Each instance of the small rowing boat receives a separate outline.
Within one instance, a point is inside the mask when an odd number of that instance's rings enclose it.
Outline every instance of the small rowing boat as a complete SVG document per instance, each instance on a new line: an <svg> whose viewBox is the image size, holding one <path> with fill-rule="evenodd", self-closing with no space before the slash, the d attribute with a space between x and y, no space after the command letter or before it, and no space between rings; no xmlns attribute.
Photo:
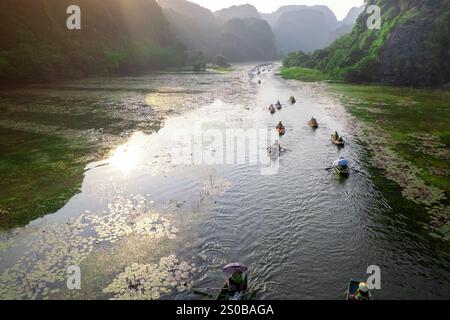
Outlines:
<svg viewBox="0 0 450 320"><path fill-rule="evenodd" d="M347 290L346 300L355 300L354 296L357 292L359 288L360 283L364 282L364 280L356 279L351 279ZM373 297L369 290L368 295L368 299L365 300L373 300Z"/></svg>
<svg viewBox="0 0 450 320"><path fill-rule="evenodd" d="M244 289L243 291L233 292L228 288L228 281L231 276L229 276L225 282L223 287L221 291L219 293L216 299L217 300L245 300L247 295L247 275L245 275L244 282L244 286L243 284Z"/></svg>
<svg viewBox="0 0 450 320"><path fill-rule="evenodd" d="M277 130L280 136L282 136L286 133L286 129L284 127L282 128L277 128Z"/></svg>
<svg viewBox="0 0 450 320"><path fill-rule="evenodd" d="M317 120L313 119L315 120L310 120L308 123L308 124L310 127L315 129L319 127Z"/></svg>
<svg viewBox="0 0 450 320"><path fill-rule="evenodd" d="M346 165L345 167L339 166L335 166L337 167L333 167L335 168L335 172L340 176L345 177L349 176L349 169Z"/></svg>
<svg viewBox="0 0 450 320"><path fill-rule="evenodd" d="M344 146L345 144L344 140L342 138L338 139L335 139L333 135L331 139L331 140L333 144L337 145L338 146Z"/></svg>

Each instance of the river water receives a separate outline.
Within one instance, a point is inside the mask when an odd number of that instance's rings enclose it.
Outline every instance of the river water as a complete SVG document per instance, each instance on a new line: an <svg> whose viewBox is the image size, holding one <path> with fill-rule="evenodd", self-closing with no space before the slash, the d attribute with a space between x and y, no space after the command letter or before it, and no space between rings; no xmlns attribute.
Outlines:
<svg viewBox="0 0 450 320"><path fill-rule="evenodd" d="M81 192L57 212L1 236L6 244L0 263L0 296L4 298L87 298L136 297L136 286L120 280L133 278L148 290L140 297L167 299L200 299L208 297L195 294L191 288L199 288L214 295L225 279L220 267L229 262L240 261L249 267L249 281L256 299L343 299L350 278L365 278L368 265L378 265L381 270L381 290L374 291L375 299L407 299L450 298L450 258L417 233L411 217L391 204L380 187L375 185L365 149L349 129L351 120L341 104L325 90L325 84L285 81L276 74L278 65L237 65L236 70L226 74L157 76L142 78L140 85L189 88L173 100L170 93L156 95L146 93L143 87L129 101L144 99L162 110L169 105L177 112L167 114L160 130L152 133L137 130L126 143L117 147L107 159L88 165ZM229 151L222 153L221 143L208 141L205 132L222 134L243 129L270 137L278 121L283 121L288 131L279 141L287 151L271 162L266 153L267 141L261 138L258 144L251 145L257 152L237 153L237 158L226 163L220 160L229 155ZM353 169L348 179L340 179L332 172L326 170L339 155L348 158ZM79 265L83 284L80 290L67 290L66 285L66 268L71 265ZM339 149L330 143L330 135L336 129L347 141L345 148ZM272 116L266 107L279 100L286 105ZM312 115L318 119L320 128L313 131L306 123ZM298 99L296 105L287 105L287 99L293 95ZM112 86L102 90L109 94L116 92ZM122 87L130 84L117 79Z"/></svg>

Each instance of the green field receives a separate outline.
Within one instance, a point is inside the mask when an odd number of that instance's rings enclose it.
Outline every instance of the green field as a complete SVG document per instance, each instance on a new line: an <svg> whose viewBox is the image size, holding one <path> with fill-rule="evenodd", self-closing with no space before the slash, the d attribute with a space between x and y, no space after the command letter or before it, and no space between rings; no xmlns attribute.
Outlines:
<svg viewBox="0 0 450 320"><path fill-rule="evenodd" d="M312 82L328 80L331 78L316 69L312 69L299 67L284 68L284 67L280 69L281 73L281 76L285 79L300 80L298 81Z"/></svg>

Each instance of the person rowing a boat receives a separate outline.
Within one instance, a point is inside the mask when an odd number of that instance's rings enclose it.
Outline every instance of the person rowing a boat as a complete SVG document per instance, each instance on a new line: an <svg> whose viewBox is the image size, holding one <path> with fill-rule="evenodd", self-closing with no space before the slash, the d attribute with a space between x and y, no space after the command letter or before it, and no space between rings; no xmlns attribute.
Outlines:
<svg viewBox="0 0 450 320"><path fill-rule="evenodd" d="M237 270L228 278L227 282L227 286L229 290L232 294L236 292L239 292L247 290L246 289L245 276L243 272L239 270Z"/></svg>
<svg viewBox="0 0 450 320"><path fill-rule="evenodd" d="M344 157L340 157L340 158L336 160L333 162L333 166L339 169L343 170L348 168L348 160L344 159Z"/></svg>
<svg viewBox="0 0 450 320"><path fill-rule="evenodd" d="M294 96L291 96L289 100L290 103L292 104L296 103L296 100Z"/></svg>
<svg viewBox="0 0 450 320"><path fill-rule="evenodd" d="M276 112L276 110L273 104L272 103L269 107L270 114L271 112L272 114Z"/></svg>
<svg viewBox="0 0 450 320"><path fill-rule="evenodd" d="M343 140L343 138L339 136L338 132L336 131L335 131L332 136L332 139L336 141L342 142Z"/></svg>
<svg viewBox="0 0 450 320"><path fill-rule="evenodd" d="M239 294L241 300L242 300L243 294L247 289L247 278L246 274L248 271L247 267L240 263L230 263L223 268L223 271L229 275L224 286L224 287L219 295L218 300L235 300L232 298Z"/></svg>
<svg viewBox="0 0 450 320"><path fill-rule="evenodd" d="M351 300L370 300L370 293L367 285L365 282L361 282L355 294L350 297Z"/></svg>
<svg viewBox="0 0 450 320"><path fill-rule="evenodd" d="M284 130L285 128L281 121L279 121L278 125L276 127L277 130Z"/></svg>
<svg viewBox="0 0 450 320"><path fill-rule="evenodd" d="M282 148L278 140L276 140L272 147L268 147L267 150L269 155L272 156L278 156L282 153L286 152L286 149Z"/></svg>
<svg viewBox="0 0 450 320"><path fill-rule="evenodd" d="M281 107L282 106L279 100L278 100L276 104L277 107Z"/></svg>

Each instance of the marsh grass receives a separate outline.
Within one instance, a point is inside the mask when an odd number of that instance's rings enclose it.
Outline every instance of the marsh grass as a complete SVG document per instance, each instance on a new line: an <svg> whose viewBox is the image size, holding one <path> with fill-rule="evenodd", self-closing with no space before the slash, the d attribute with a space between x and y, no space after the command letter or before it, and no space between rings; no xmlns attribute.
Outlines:
<svg viewBox="0 0 450 320"><path fill-rule="evenodd" d="M321 81L330 80L330 77L320 71L316 69L312 69L299 67L284 68L284 67L280 69L280 73L283 78L308 82L314 82Z"/></svg>
<svg viewBox="0 0 450 320"><path fill-rule="evenodd" d="M430 224L426 226L433 237L445 240L450 240L450 212L449 207L450 185L449 177L450 145L450 92L445 90L417 89L398 87L367 85L331 84L329 90L337 95L350 113L363 122L363 129L359 131L360 139L366 143L371 151L372 161L375 167L381 168L388 179L397 183L400 187L404 198L424 207L430 218Z"/></svg>

